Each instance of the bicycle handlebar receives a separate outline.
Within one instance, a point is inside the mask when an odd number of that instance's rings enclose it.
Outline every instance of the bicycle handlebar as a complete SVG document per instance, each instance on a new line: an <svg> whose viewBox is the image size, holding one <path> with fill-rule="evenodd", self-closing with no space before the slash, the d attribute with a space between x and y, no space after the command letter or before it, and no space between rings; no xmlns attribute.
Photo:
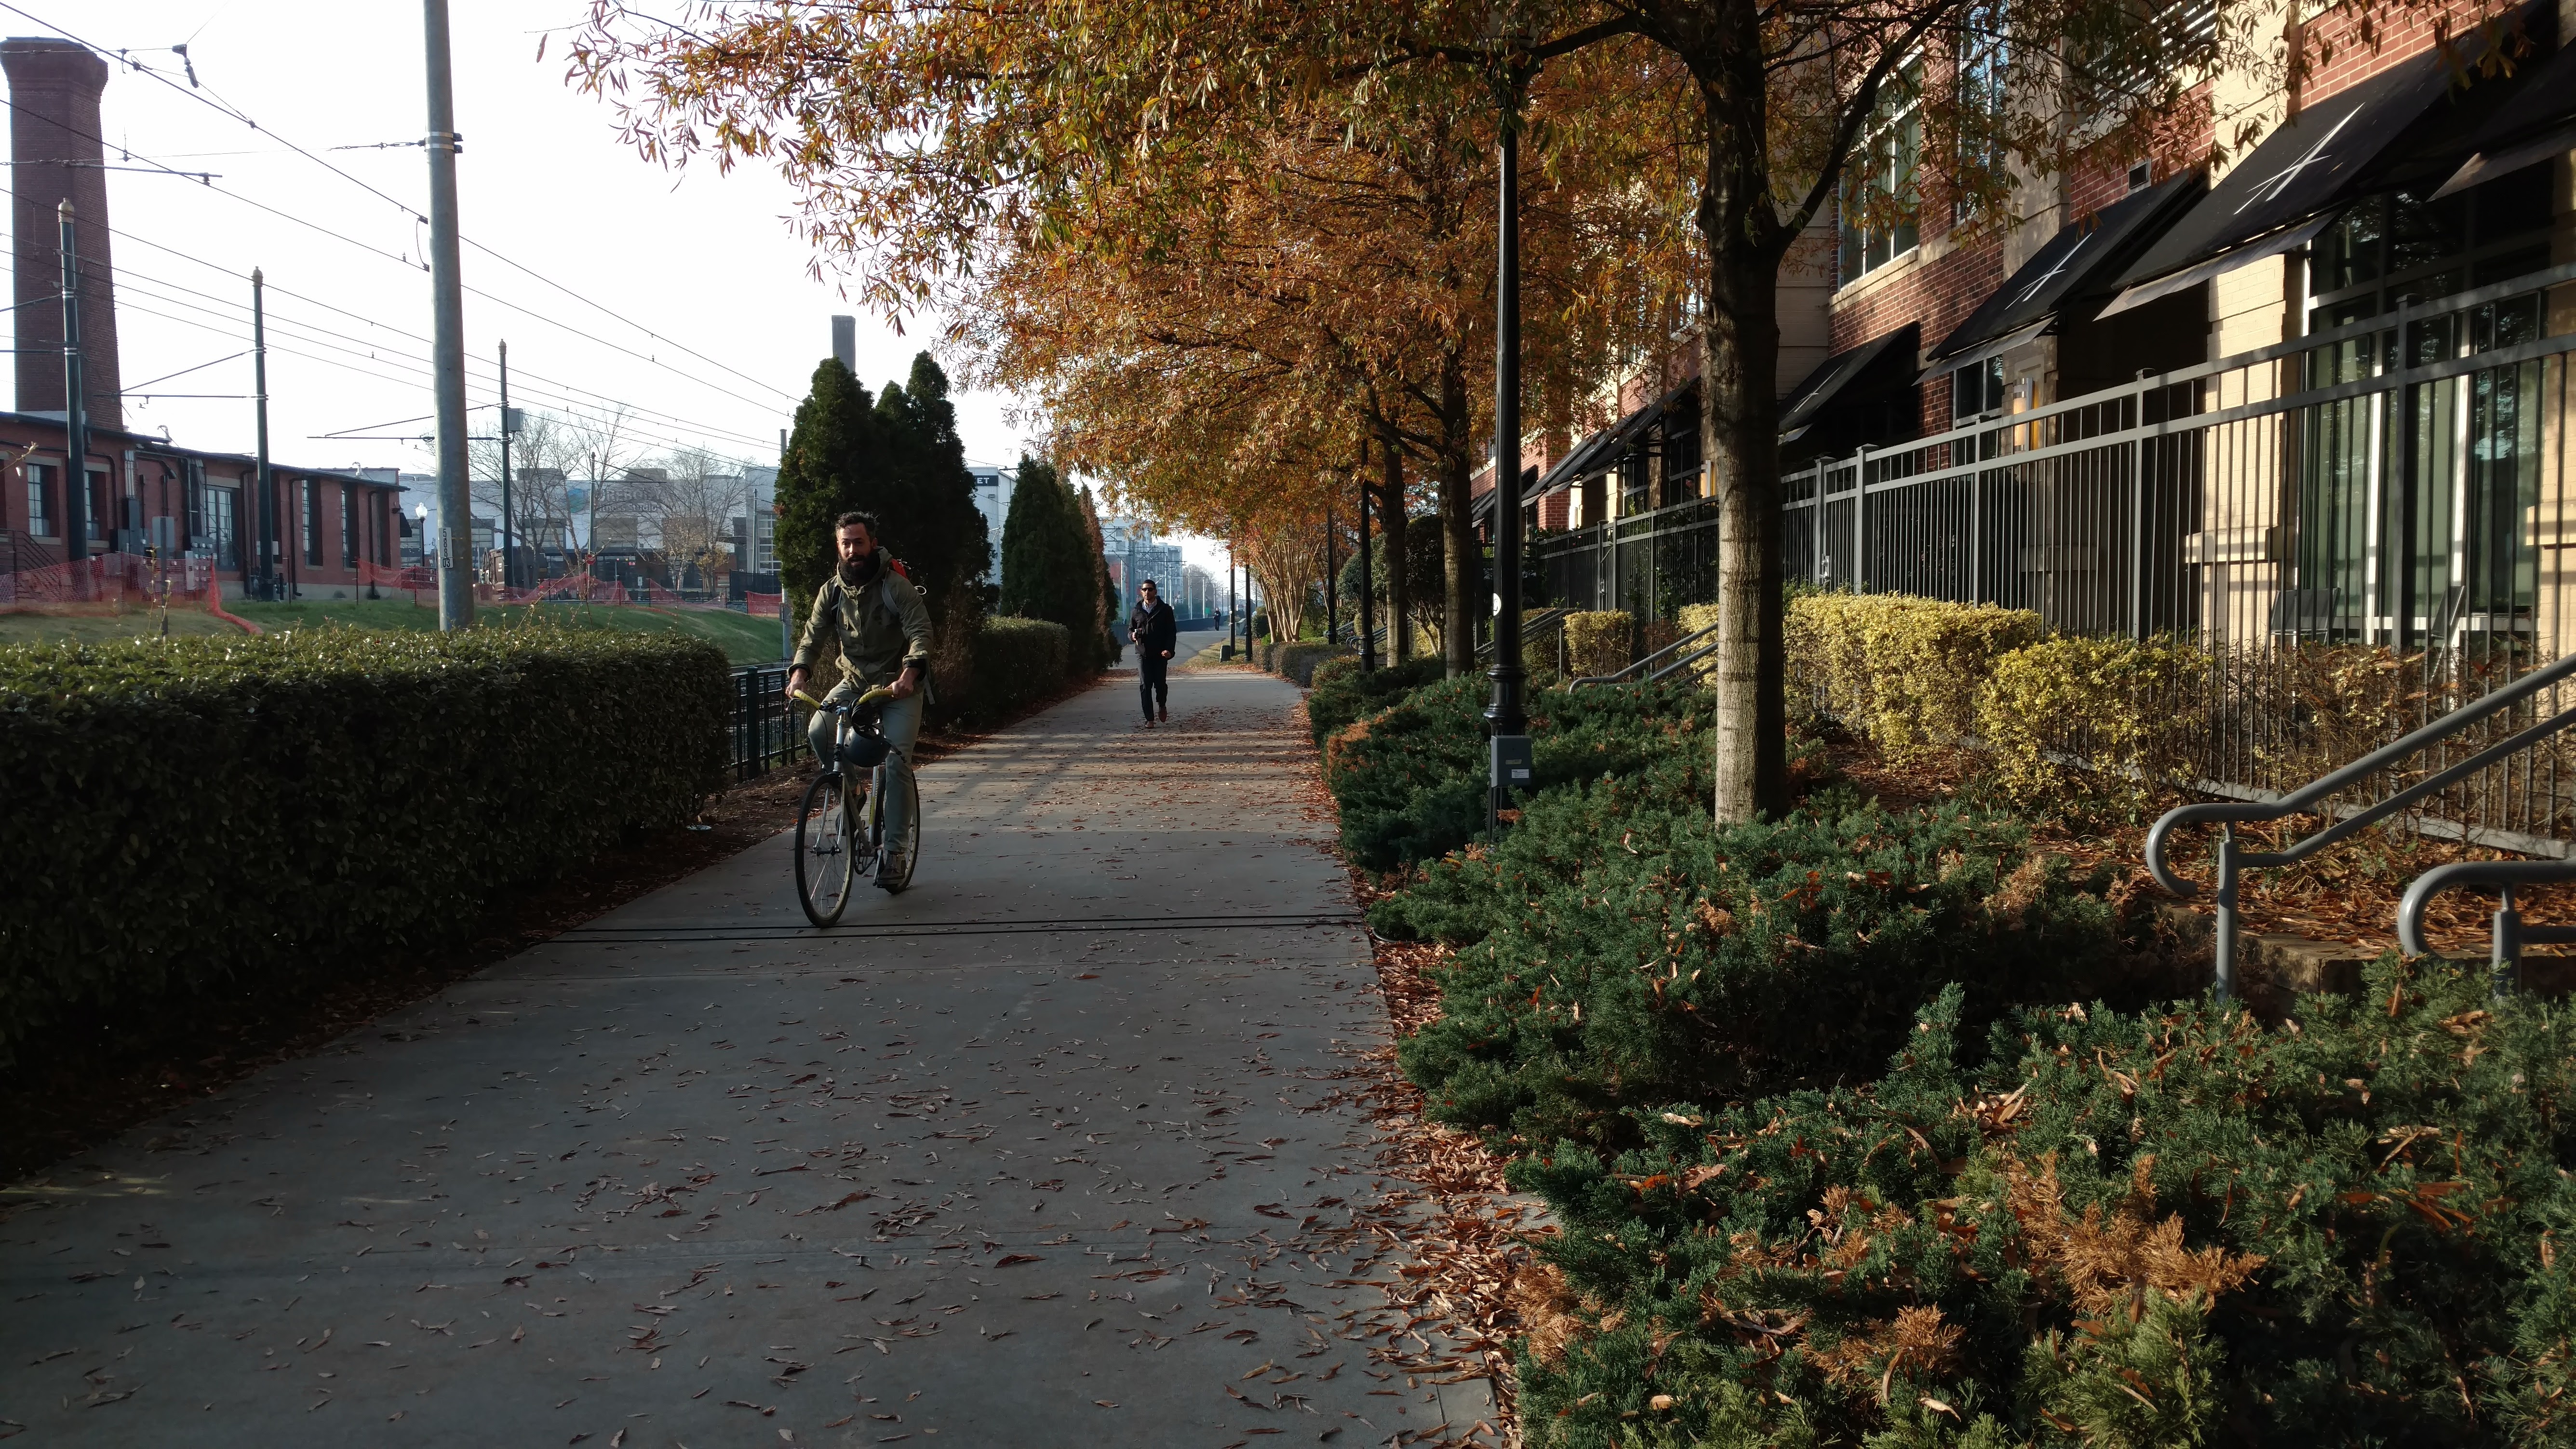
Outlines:
<svg viewBox="0 0 2576 1449"><path fill-rule="evenodd" d="M849 712L892 700L893 694L890 686L876 686L846 705L831 707ZM796 701L816 709L826 708L822 700L807 691L799 690L791 697Z"/></svg>

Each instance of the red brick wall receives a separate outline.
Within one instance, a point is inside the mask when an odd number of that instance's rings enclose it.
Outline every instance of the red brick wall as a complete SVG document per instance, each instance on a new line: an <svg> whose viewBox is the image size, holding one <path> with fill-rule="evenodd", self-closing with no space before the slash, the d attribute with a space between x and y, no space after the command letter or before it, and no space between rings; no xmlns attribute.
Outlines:
<svg viewBox="0 0 2576 1449"><path fill-rule="evenodd" d="M2306 27L2302 45L2311 68L2301 87L2301 100L2307 103L2355 85L2431 48L2446 34L2455 41L2476 31L2482 19L2497 14L2493 5L2457 1L2441 8L2422 12L2403 11L2376 16L2375 35L2365 40L2353 21L2340 15L2328 15Z"/></svg>
<svg viewBox="0 0 2576 1449"><path fill-rule="evenodd" d="M1927 349L1939 342L1992 294L2004 279L2001 235L1993 234L1970 240L1941 256L1873 285L1865 283L1856 293L1837 298L1832 311L1832 348L1838 354L1915 321L1921 323L1921 344ZM1949 425L1950 391L1946 377L1922 388L1923 427L1926 432L1945 431Z"/></svg>

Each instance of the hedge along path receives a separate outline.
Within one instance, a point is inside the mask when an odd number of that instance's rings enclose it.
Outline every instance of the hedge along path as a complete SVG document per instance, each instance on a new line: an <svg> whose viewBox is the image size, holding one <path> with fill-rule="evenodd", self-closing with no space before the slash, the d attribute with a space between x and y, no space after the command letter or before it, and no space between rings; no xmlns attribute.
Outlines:
<svg viewBox="0 0 2576 1449"><path fill-rule="evenodd" d="M35 1443L93 1440L258 1445L447 1442L620 1443L1260 1443L1262 1430L1369 1445L1486 1417L1476 1384L1416 1385L1383 1355L1417 1348L1345 1337L1410 1260L1397 1248L1359 1274L1333 1239L1401 1185L1376 1172L1357 1056L1387 1039L1366 945L1334 861L1291 686L1238 670L1177 677L1171 729L1130 730L1132 678L1113 674L1097 688L924 769L925 859L910 893L865 896L831 935L805 930L776 842L654 895L36 1181L0 1196L1 1414Z"/></svg>

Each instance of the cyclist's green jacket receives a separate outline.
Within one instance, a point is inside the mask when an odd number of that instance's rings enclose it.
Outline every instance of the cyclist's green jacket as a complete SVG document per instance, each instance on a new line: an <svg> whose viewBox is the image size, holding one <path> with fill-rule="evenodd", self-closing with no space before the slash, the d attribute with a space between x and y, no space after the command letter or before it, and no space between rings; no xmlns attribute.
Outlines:
<svg viewBox="0 0 2576 1449"><path fill-rule="evenodd" d="M847 588L835 572L819 589L792 662L793 667L811 669L816 652L827 637L837 632L843 676L872 686L893 682L905 664L917 662L926 675L930 653L931 623L920 590L891 567L881 564L877 580L858 590Z"/></svg>

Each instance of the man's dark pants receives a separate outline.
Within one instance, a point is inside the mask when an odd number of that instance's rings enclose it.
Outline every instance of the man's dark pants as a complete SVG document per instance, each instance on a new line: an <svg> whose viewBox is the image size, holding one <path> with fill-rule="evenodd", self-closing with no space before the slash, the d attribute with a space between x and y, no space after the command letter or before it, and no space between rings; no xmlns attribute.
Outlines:
<svg viewBox="0 0 2576 1449"><path fill-rule="evenodd" d="M1170 661L1157 651L1140 651L1140 695L1145 717L1149 721L1154 718L1159 705L1167 710L1168 702L1167 672Z"/></svg>

